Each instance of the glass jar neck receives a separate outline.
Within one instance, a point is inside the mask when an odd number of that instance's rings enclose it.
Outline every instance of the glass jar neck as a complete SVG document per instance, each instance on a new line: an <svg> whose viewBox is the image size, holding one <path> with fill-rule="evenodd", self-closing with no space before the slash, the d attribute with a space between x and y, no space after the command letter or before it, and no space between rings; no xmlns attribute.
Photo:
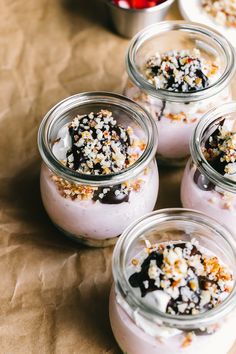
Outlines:
<svg viewBox="0 0 236 354"><path fill-rule="evenodd" d="M146 27L145 29L137 34L131 42L126 57L126 67L130 80L138 87L149 95L160 99L166 101L185 103L194 102L212 97L222 91L230 82L235 72L235 59L236 57L234 48L228 40L210 28L209 27L192 22L191 23L183 21L165 21L160 23ZM163 89L156 89L144 76L141 72L136 63L136 58L139 48L147 41L156 35L160 35L170 31L182 31L186 33L188 32L193 36L196 34L202 34L218 47L218 50L222 52L225 58L226 66L224 71L216 82L206 88L192 92L175 92Z"/></svg>
<svg viewBox="0 0 236 354"><path fill-rule="evenodd" d="M194 132L190 145L191 155L193 160L195 164L202 174L206 176L210 181L223 190L225 190L232 193L236 193L236 182L224 176L215 170L207 161L204 155L202 150L202 146L205 135L214 125L216 129L223 117L233 112L236 112L236 102L230 102L222 105L209 111L199 122Z"/></svg>
<svg viewBox="0 0 236 354"><path fill-rule="evenodd" d="M195 315L171 315L160 311L155 307L148 303L143 301L140 295L138 296L134 289L129 283L127 272L127 262L129 258L131 250L135 246L138 239L145 240L145 236L159 224L168 222L179 223L189 223L187 228L190 232L192 225L201 225L201 227L222 239L227 249L226 253L232 260L234 269L233 270L236 274L236 253L233 239L229 232L222 226L210 218L200 213L190 210L180 209L165 209L150 213L146 216L141 218L131 225L126 230L117 242L113 255L113 260L112 267L116 290L119 294L133 311L138 311L139 315L154 323L161 324L167 327L177 328L183 330L206 328L219 321L230 313L236 307L236 288L235 284L232 292L224 302L211 310Z"/></svg>
<svg viewBox="0 0 236 354"><path fill-rule="evenodd" d="M50 170L64 179L74 183L93 186L97 187L102 186L108 186L122 183L139 175L148 166L155 156L158 140L157 128L155 122L146 110L129 99L123 96L106 92L90 92L79 94L69 97L55 105L45 116L40 126L38 134L38 144L40 153L43 160ZM87 107L95 105L110 109L122 107L123 112L127 112L143 131L146 138L146 147L141 155L131 166L116 173L101 175L83 174L73 170L63 165L55 156L52 151L52 145L55 140L56 136L52 137L55 125L60 123L67 114L74 111L79 108Z"/></svg>

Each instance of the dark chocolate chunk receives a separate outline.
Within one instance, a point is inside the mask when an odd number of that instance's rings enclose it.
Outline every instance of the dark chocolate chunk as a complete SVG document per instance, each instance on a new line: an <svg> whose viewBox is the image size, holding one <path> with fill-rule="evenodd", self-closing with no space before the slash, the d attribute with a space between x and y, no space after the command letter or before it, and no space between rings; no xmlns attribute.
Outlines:
<svg viewBox="0 0 236 354"><path fill-rule="evenodd" d="M158 121L160 121L163 115L166 105L166 101L163 100L162 102L162 106L160 110L157 114Z"/></svg>
<svg viewBox="0 0 236 354"><path fill-rule="evenodd" d="M198 278L199 284L199 288L202 290L207 290L209 287L210 286L214 284L217 285L216 281L210 280L210 279L203 276L199 276Z"/></svg>
<svg viewBox="0 0 236 354"><path fill-rule="evenodd" d="M202 254L197 248L194 244L191 251L191 254L189 255L193 256L198 255L202 256Z"/></svg>
<svg viewBox="0 0 236 354"><path fill-rule="evenodd" d="M93 199L94 201L99 200L101 203L106 204L119 204L124 202L128 202L129 200L130 191L129 190L126 194L123 189L121 185L115 185L117 186L109 187L108 186L109 191L103 194L104 188L100 188L96 191L94 192ZM115 192L119 191L119 194ZM104 195L101 197L99 196Z"/></svg>
<svg viewBox="0 0 236 354"><path fill-rule="evenodd" d="M214 184L205 176L197 169L194 174L194 181L197 186L202 190L206 191L210 191L214 189Z"/></svg>
<svg viewBox="0 0 236 354"><path fill-rule="evenodd" d="M143 297L148 293L152 291L157 290L158 288L155 284L155 280L149 278L148 272L150 265L150 264L153 259L156 263L157 267L161 267L163 260L163 256L162 254L155 251L154 251L150 253L150 254L143 262L141 266L141 271L134 274L130 276L129 281L131 286L137 288L135 287L139 287L141 292L141 296ZM143 282L148 280L148 287L145 287Z"/></svg>

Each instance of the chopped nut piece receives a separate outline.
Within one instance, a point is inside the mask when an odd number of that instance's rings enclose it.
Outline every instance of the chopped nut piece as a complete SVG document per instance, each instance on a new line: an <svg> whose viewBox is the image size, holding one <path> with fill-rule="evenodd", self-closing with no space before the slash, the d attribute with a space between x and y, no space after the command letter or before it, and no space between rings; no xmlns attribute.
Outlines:
<svg viewBox="0 0 236 354"><path fill-rule="evenodd" d="M191 345L192 342L194 337L194 333L192 332L188 333L185 335L183 342L182 340L182 345L180 345L184 348L185 348Z"/></svg>
<svg viewBox="0 0 236 354"><path fill-rule="evenodd" d="M131 261L134 266L140 265L139 264L139 260L138 260L134 258L135 259L131 259L133 260Z"/></svg>

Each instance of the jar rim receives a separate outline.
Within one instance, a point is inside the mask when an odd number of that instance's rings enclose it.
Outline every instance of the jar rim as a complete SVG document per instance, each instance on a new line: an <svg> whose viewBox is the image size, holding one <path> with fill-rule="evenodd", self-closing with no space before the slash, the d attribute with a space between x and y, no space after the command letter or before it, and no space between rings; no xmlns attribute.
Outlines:
<svg viewBox="0 0 236 354"><path fill-rule="evenodd" d="M151 162L155 155L158 143L158 135L157 126L154 120L146 110L135 102L122 95L100 91L94 91L81 93L70 96L59 102L48 111L44 117L39 127L38 134L38 146L41 157L50 170L59 175L63 178L72 182L79 184L94 186L108 186L112 184L119 184L135 177L142 172L145 168ZM138 159L129 167L120 171L121 172L104 175L96 175L79 173L63 165L55 156L50 148L49 137L50 131L53 125L60 116L74 108L83 106L83 104L95 103L97 102L106 105L111 105L122 106L122 109L132 113L132 118L138 122L145 131L147 138L146 148Z"/></svg>
<svg viewBox="0 0 236 354"><path fill-rule="evenodd" d="M161 209L150 213L140 218L134 222L123 232L118 241L113 252L112 265L112 270L115 283L117 289L125 299L128 304L134 311L138 309L138 312L147 319L157 323L157 319L166 326L182 329L194 329L204 327L220 320L223 316L227 316L236 306L236 280L232 291L224 301L216 307L206 312L195 315L184 315L178 316L165 313L148 304L144 305L131 286L128 281L128 277L125 276L125 260L129 249L133 241L152 228L164 221L173 220L180 220L186 222L191 221L203 225L208 229L221 236L226 242L234 255L236 261L236 253L235 242L230 232L222 225L212 218L194 210L181 208L170 208L166 209Z"/></svg>
<svg viewBox="0 0 236 354"><path fill-rule="evenodd" d="M142 90L152 96L166 101L183 102L193 102L213 96L220 92L224 87L228 85L234 74L236 66L235 62L236 58L235 50L230 42L218 32L210 27L195 22L179 21L164 21L147 27L141 31L131 40L126 56L126 67L129 77L134 84ZM137 69L135 62L135 56L138 49L143 43L157 34L160 34L171 30L200 33L206 36L216 43L225 55L227 65L221 76L213 84L206 88L192 92L176 92L164 89L156 89L154 85L148 82L141 73Z"/></svg>
<svg viewBox="0 0 236 354"><path fill-rule="evenodd" d="M213 183L219 187L233 193L236 193L236 182L224 176L215 170L206 159L201 148L201 144L203 135L209 126L223 116L235 112L236 114L236 101L230 101L232 102L225 103L218 107L213 108L204 115L198 123L194 131L192 138L190 142L190 149L192 158L197 167L200 171L203 174Z"/></svg>

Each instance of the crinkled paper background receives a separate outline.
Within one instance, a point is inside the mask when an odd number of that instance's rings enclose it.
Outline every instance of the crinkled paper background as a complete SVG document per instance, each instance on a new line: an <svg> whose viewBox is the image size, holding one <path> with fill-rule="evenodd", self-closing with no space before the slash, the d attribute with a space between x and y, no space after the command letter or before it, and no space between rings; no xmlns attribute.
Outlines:
<svg viewBox="0 0 236 354"><path fill-rule="evenodd" d="M94 90L103 90L121 92L126 80L124 65L124 56L128 42L110 31L107 25L107 18L100 0L26 0L0 0L0 108L0 290L0 352L4 354L38 354L64 353L95 354L119 354L120 352L113 338L108 319L108 299L111 282L111 259L112 249L91 249L83 248L64 238L51 224L42 207L39 190L39 179L40 157L37 149L36 138L38 126L43 116L51 106L65 97L78 92ZM182 170L160 170L161 188L157 207L179 206L179 186ZM181 18L175 6L168 18Z"/></svg>

